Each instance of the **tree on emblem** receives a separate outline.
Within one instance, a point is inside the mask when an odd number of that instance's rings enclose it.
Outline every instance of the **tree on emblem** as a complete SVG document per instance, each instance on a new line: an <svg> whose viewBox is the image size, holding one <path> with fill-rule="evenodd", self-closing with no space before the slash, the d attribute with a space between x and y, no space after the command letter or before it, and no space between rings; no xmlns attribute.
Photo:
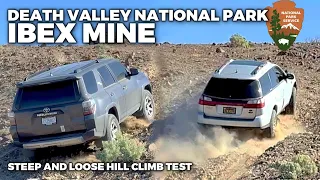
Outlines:
<svg viewBox="0 0 320 180"><path fill-rule="evenodd" d="M272 19L271 22L270 22L273 33L273 36L276 36L277 34L277 30L278 32L281 28L279 14L277 11L278 10L273 10L273 14L271 18Z"/></svg>

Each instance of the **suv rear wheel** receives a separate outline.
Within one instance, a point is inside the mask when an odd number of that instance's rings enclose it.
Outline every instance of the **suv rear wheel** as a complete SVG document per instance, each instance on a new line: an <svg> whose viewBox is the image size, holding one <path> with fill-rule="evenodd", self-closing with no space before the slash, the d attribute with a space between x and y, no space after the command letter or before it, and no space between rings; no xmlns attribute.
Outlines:
<svg viewBox="0 0 320 180"><path fill-rule="evenodd" d="M34 150L26 149L22 149L22 153L24 156L24 157L28 158L30 162L38 162L40 161L39 152L37 151L40 151L36 149Z"/></svg>
<svg viewBox="0 0 320 180"><path fill-rule="evenodd" d="M117 133L121 133L119 122L117 118L112 114L108 114L108 118L109 117L107 124L108 123L106 127L106 131L105 136L101 139L104 141L111 141L116 140L116 135Z"/></svg>
<svg viewBox="0 0 320 180"><path fill-rule="evenodd" d="M266 137L270 138L274 138L275 137L276 129L278 123L277 120L278 122L276 111L274 110L273 109L270 121L270 127L266 128L264 131L264 132L266 136Z"/></svg>
<svg viewBox="0 0 320 180"><path fill-rule="evenodd" d="M155 107L154 100L152 95L148 90L144 90L143 93L143 99L142 106L141 110L139 110L133 114L134 116L138 118L142 118L150 122L151 124L154 120L155 112Z"/></svg>
<svg viewBox="0 0 320 180"><path fill-rule="evenodd" d="M105 135L102 138L95 140L95 145L99 150L103 150L103 141L112 141L116 140L116 135L117 133L121 133L121 131L120 127L119 122L115 115L111 114L108 114L108 118L109 118L107 123Z"/></svg>
<svg viewBox="0 0 320 180"><path fill-rule="evenodd" d="M289 104L286 106L285 110L285 114L295 115L296 107L296 89L297 88L293 87L292 94Z"/></svg>

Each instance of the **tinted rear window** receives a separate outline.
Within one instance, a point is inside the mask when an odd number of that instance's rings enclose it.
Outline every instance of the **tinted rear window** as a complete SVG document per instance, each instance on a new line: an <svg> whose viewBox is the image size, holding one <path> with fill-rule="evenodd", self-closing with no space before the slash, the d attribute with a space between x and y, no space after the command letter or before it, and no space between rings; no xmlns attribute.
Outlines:
<svg viewBox="0 0 320 180"><path fill-rule="evenodd" d="M98 91L97 83L94 75L92 71L90 71L86 73L83 76L83 78L87 92L90 94L92 94Z"/></svg>
<svg viewBox="0 0 320 180"><path fill-rule="evenodd" d="M252 80L245 80L231 79L211 78L206 88L205 89L204 94L211 96L222 98L237 99L257 98L261 96L261 92L259 92L260 87L258 81Z"/></svg>
<svg viewBox="0 0 320 180"><path fill-rule="evenodd" d="M51 105L62 104L76 101L79 97L78 89L77 86L76 81L64 81L62 82L58 82L49 84L27 87L25 87L21 89L19 89L18 94L20 96L17 109L24 109L36 107L41 107Z"/></svg>

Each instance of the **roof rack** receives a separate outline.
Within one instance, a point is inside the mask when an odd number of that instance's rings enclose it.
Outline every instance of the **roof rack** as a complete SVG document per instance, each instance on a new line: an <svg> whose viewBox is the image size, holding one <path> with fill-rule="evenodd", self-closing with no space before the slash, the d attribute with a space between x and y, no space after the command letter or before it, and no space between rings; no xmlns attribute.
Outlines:
<svg viewBox="0 0 320 180"><path fill-rule="evenodd" d="M219 73L230 63L234 61L235 60L231 59L230 60L226 62L216 70L215 69L215 73Z"/></svg>
<svg viewBox="0 0 320 180"><path fill-rule="evenodd" d="M101 62L99 60L95 60L79 68L74 70L74 73L78 73L82 71L82 70L91 66L96 63L97 63Z"/></svg>
<svg viewBox="0 0 320 180"><path fill-rule="evenodd" d="M251 75L256 75L262 67L263 67L268 63L266 62L262 62L264 63L260 65L255 68L251 73Z"/></svg>
<svg viewBox="0 0 320 180"><path fill-rule="evenodd" d="M33 74L32 74L24 79L24 81L26 81L31 78L42 73L50 70L52 68L50 67L49 67L45 69L40 71Z"/></svg>

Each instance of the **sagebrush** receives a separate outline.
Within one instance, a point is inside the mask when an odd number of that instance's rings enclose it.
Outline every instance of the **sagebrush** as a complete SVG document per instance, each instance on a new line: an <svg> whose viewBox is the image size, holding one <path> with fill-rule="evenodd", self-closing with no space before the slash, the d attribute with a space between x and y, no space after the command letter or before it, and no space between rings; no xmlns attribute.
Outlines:
<svg viewBox="0 0 320 180"><path fill-rule="evenodd" d="M139 143L133 139L131 139L128 135L122 134L118 133L120 134L117 134L117 140L115 141L109 141L103 142L103 150L97 153L96 155L97 159L101 160L103 162L130 162L135 161L140 159L142 155L146 152L145 146L141 144L137 144Z"/></svg>
<svg viewBox="0 0 320 180"><path fill-rule="evenodd" d="M284 161L276 163L273 167L277 169L280 173L281 177L287 179L297 179L302 176L309 176L314 175L318 173L318 168L316 164L309 155L297 155L290 161Z"/></svg>
<svg viewBox="0 0 320 180"><path fill-rule="evenodd" d="M244 37L239 34L235 34L231 36L230 39L230 43L231 47L238 47L249 48L250 46L249 40L248 42Z"/></svg>

